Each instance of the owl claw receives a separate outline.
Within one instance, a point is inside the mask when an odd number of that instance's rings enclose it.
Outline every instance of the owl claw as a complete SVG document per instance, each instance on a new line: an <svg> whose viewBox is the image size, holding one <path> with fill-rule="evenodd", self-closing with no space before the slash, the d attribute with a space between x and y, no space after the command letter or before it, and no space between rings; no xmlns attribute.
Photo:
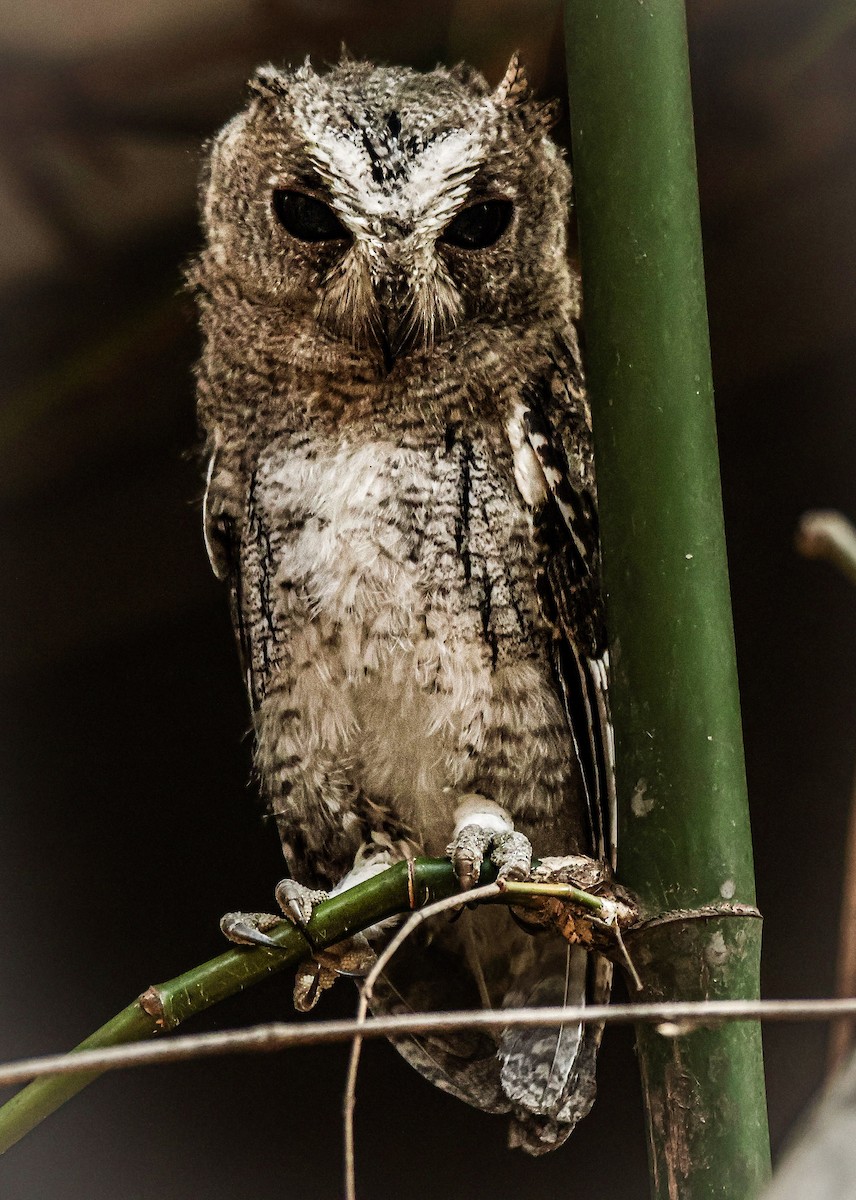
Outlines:
<svg viewBox="0 0 856 1200"><path fill-rule="evenodd" d="M310 889L290 879L284 879L275 888L275 897L283 915L264 913L228 913L221 919L220 928L227 938L235 943L258 945L268 948L282 949L266 932L280 925L284 920L303 930L311 918L316 905L328 897L326 892Z"/></svg>
<svg viewBox="0 0 856 1200"><path fill-rule="evenodd" d="M490 858L492 863L497 867L497 880L524 880L530 875L533 852L531 842L522 834L512 830L494 837Z"/></svg>
<svg viewBox="0 0 856 1200"><path fill-rule="evenodd" d="M475 824L469 824L459 830L454 839L446 848L446 854L451 860L462 892L470 890L478 880L484 856L494 836L493 831Z"/></svg>
<svg viewBox="0 0 856 1200"><path fill-rule="evenodd" d="M298 1011L305 1012L314 1007L323 992L332 986L337 978L342 975L358 978L366 974L375 961L375 955L365 935L357 934L322 950L315 950L298 966L294 989L294 1003ZM310 919L316 905L328 897L326 892L310 889L290 879L284 879L276 886L275 895L282 912L282 916L265 913L226 913L219 923L224 935L235 943L257 945L275 949L285 949L263 932L287 921L303 931Z"/></svg>
<svg viewBox="0 0 856 1200"><path fill-rule="evenodd" d="M328 893L321 890L308 888L294 880L288 878L280 881L275 888L275 898L285 917L298 927L302 929L308 924L317 905L328 898Z"/></svg>
<svg viewBox="0 0 856 1200"><path fill-rule="evenodd" d="M220 920L220 929L228 939L238 944L249 944L263 946L267 948L282 949L277 943L263 932L263 928L272 928L281 923L281 919L272 914L260 913L236 913L226 913Z"/></svg>
<svg viewBox="0 0 856 1200"><path fill-rule="evenodd" d="M447 848L446 853L451 860L462 891L469 891L478 880L485 856L497 867L497 879L525 879L531 870L532 846L524 835L511 830L500 832L474 824L464 826Z"/></svg>

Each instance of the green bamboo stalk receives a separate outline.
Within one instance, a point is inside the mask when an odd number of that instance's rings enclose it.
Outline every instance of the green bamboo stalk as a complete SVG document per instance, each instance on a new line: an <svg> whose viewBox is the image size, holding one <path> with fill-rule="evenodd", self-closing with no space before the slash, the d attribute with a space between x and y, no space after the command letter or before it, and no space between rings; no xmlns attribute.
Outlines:
<svg viewBox="0 0 856 1200"><path fill-rule="evenodd" d="M258 947L233 949L163 984L153 986L75 1048L75 1052L145 1040L162 1031L170 1031L191 1016L308 957L308 939L313 947L324 948L395 914L407 912L454 894L460 887L449 860L416 859L410 871L404 862L318 905L306 930L307 938L292 924L284 923L269 933L282 949L276 951ZM32 1082L0 1108L0 1153L4 1152L44 1119L99 1076L100 1072L88 1074L46 1077ZM485 863L478 883L492 882L496 869Z"/></svg>
<svg viewBox="0 0 856 1200"><path fill-rule="evenodd" d="M635 937L632 950L649 999L755 998L759 987L760 921L753 914L755 894L715 432L684 11L682 0L565 0L572 137L582 265L588 376L592 402L611 657L620 805L620 879L638 895L644 913L669 915ZM666 1037L639 1027L637 1038L647 1110L652 1193L657 1200L752 1199L770 1171L759 1025L747 1024Z"/></svg>

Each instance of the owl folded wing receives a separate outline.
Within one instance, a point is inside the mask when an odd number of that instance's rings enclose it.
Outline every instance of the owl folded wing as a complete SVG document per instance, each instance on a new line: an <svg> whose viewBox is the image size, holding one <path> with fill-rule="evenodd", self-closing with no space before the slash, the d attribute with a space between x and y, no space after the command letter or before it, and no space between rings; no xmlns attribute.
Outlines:
<svg viewBox="0 0 856 1200"><path fill-rule="evenodd" d="M608 651L606 645L600 573L600 551L589 412L575 336L559 342L549 369L526 394L520 416L521 431L543 474L543 484L533 502L534 518L544 544L544 566L538 588L544 613L554 628L553 668L577 751L583 779L593 855L616 865L616 817L614 743L608 700Z"/></svg>

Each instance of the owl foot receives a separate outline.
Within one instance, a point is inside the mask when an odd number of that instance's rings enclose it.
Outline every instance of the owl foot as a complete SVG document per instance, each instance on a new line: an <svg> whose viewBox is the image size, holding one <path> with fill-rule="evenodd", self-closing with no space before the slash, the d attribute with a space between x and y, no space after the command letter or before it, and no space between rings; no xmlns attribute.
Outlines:
<svg viewBox="0 0 856 1200"><path fill-rule="evenodd" d="M300 964L296 974L293 998L297 1011L306 1012L314 1008L323 992L331 987L339 975L362 977L369 971L376 957L364 935L356 935L321 950L313 950L311 957ZM283 879L275 888L275 897L286 918L302 930L308 923L317 904L328 898L328 892L309 888L291 879Z"/></svg>
<svg viewBox="0 0 856 1200"><path fill-rule="evenodd" d="M363 934L357 934L322 950L312 950L312 956L298 966L294 988L294 1004L298 1011L305 1012L314 1007L323 991L331 987L339 975L363 977L372 966L376 957ZM283 915L264 913L228 913L221 919L220 926L226 937L239 944L253 944L275 949L283 948L266 934L285 920L302 930L308 924L316 905L329 897L327 892L308 888L292 879L284 879L276 886L275 896Z"/></svg>
<svg viewBox="0 0 856 1200"><path fill-rule="evenodd" d="M375 963L377 957L363 934L357 934L323 950L314 951L313 956L300 964L296 974L293 996L295 1008L302 1012L310 1011L318 1001L322 992L330 988L339 976L364 977Z"/></svg>
<svg viewBox="0 0 856 1200"><path fill-rule="evenodd" d="M532 849L530 842L523 834L515 832L511 819L500 806L482 796L472 795L465 798L455 811L456 820L454 838L445 851L451 860L462 890L469 890L477 882L483 861L487 857L498 869L497 878L518 880L527 878L531 869Z"/></svg>
<svg viewBox="0 0 856 1200"><path fill-rule="evenodd" d="M261 913L229 912L220 919L220 930L229 940L239 944L261 945L270 948L279 949L279 945L264 932L282 923L282 917L275 914Z"/></svg>
<svg viewBox="0 0 856 1200"><path fill-rule="evenodd" d="M276 949L280 948L276 942L267 935L267 931L282 923L283 916L267 913L249 913L237 912L225 914L220 922L220 929L228 939L239 944L254 944ZM328 892L310 889L290 879L280 881L275 890L275 896L285 918L301 929L307 924L316 905L328 897Z"/></svg>

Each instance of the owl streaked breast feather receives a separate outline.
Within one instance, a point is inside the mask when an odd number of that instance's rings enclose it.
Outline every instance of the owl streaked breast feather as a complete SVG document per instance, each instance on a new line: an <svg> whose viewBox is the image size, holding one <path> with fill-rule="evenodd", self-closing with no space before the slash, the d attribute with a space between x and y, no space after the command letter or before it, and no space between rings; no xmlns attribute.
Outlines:
<svg viewBox="0 0 856 1200"><path fill-rule="evenodd" d="M193 270L206 346L199 366L199 415L210 445L205 534L215 572L228 581L233 620L254 713L257 770L294 879L310 888L341 887L404 856L450 851L461 875L465 843L486 854L584 854L609 862L614 858L611 760L590 429L575 330L579 290L565 253L570 174L548 133L550 112L532 100L516 58L496 91L467 67L422 74L347 60L320 76L308 64L294 71L260 70L248 106L215 140L203 189L205 247ZM502 912L477 911L433 930L394 960L377 1002L386 1010L539 1003L604 999L609 992L609 964L548 934L530 936ZM486 1110L512 1113L512 1142L536 1154L559 1144L592 1103L598 1028L404 1039L400 1051L437 1085Z"/></svg>

